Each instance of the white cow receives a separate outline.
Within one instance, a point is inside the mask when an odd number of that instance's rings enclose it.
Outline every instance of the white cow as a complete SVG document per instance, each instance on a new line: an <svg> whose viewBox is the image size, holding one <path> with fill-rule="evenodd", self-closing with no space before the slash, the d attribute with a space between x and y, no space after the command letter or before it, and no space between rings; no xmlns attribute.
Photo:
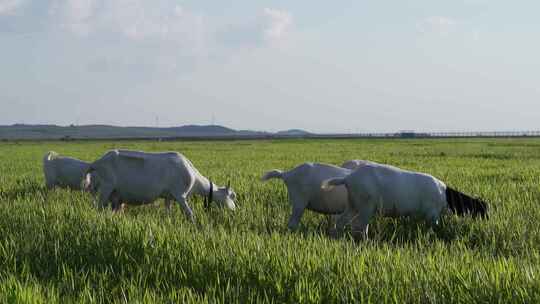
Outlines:
<svg viewBox="0 0 540 304"><path fill-rule="evenodd" d="M353 171L346 169L331 165L316 163L304 163L291 170L284 172L276 169L269 171L262 176L262 181L266 181L273 178L282 179L287 187L290 204L292 205L292 213L289 219L288 228L293 232L297 229L305 209L328 215L334 215L341 214L345 209L347 205L347 192L344 186L337 187L331 191L321 191L322 182L330 178L345 177ZM330 217L328 222L331 223Z"/></svg>
<svg viewBox="0 0 540 304"><path fill-rule="evenodd" d="M335 186L346 186L349 194L349 202L347 209L337 222L337 230L342 231L345 224L354 217L352 224L353 232L360 233L362 238L367 238L369 220L376 213L391 217L406 216L421 217L433 225L437 225L442 212L448 208L455 213L462 215L470 213L474 216L480 215L487 218L487 204L481 200L473 198L446 186L443 182L432 176L427 174L409 171L387 165L370 162L364 162L347 177L334 178L324 181L322 188L331 192Z"/></svg>
<svg viewBox="0 0 540 304"><path fill-rule="evenodd" d="M151 203L160 198L164 198L169 208L171 200L176 200L189 218L194 221L193 213L187 201L189 196L196 195L208 196L208 204L213 200L220 206L225 206L234 211L236 195L229 187L218 187L201 174L186 157L177 152L151 153L123 150L112 150L91 164L86 174L85 186L90 187L94 182L89 174L93 172L99 191L99 207L104 208L110 199L115 210L119 205L120 201L134 205Z"/></svg>
<svg viewBox="0 0 540 304"><path fill-rule="evenodd" d="M62 156L53 151L48 151L43 158L43 170L45 178L46 187L49 189L56 187L68 188L76 190L81 190L81 181L83 180L85 172L88 170L90 164L78 159Z"/></svg>
<svg viewBox="0 0 540 304"><path fill-rule="evenodd" d="M364 160L348 160L350 161L346 161L340 166L347 169L354 170L358 168L360 166L366 163L370 163L370 161Z"/></svg>

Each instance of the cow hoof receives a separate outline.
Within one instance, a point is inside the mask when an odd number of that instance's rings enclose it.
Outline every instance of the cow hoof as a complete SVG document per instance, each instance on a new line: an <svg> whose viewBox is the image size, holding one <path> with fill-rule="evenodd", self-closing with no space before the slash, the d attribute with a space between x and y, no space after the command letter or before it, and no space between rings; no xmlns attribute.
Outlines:
<svg viewBox="0 0 540 304"><path fill-rule="evenodd" d="M368 239L365 233L363 232L357 232L353 231L352 234L352 236L355 242L362 242Z"/></svg>
<svg viewBox="0 0 540 304"><path fill-rule="evenodd" d="M331 228L327 230L327 234L330 238L334 239L338 239L339 238L339 234L337 230L338 229L332 228Z"/></svg>

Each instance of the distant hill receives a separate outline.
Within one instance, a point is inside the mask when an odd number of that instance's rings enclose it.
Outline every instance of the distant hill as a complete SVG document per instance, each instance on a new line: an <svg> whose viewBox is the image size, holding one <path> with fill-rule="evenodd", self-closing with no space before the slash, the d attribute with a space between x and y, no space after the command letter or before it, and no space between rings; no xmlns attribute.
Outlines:
<svg viewBox="0 0 540 304"><path fill-rule="evenodd" d="M168 128L180 134L192 134L196 135L207 134L235 134L237 131L229 128L217 125L209 125L205 126L195 125L188 125L184 126Z"/></svg>
<svg viewBox="0 0 540 304"><path fill-rule="evenodd" d="M127 138L153 138L196 137L223 137L246 136L264 136L272 133L247 130L236 130L222 126L216 125L189 125L174 127L159 128L147 127L123 127L107 125L86 125L78 126L36 125L17 124L8 126L0 126L0 139L6 140L25 139L100 139Z"/></svg>
<svg viewBox="0 0 540 304"><path fill-rule="evenodd" d="M290 129L288 130L280 131L275 134L279 135L296 136L308 135L313 134L309 132L304 130L298 129Z"/></svg>

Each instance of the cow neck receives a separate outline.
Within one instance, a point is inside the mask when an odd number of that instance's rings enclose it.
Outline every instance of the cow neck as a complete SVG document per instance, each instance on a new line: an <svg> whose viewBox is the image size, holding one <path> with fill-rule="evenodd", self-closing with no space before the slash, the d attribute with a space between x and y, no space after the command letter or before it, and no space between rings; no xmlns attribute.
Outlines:
<svg viewBox="0 0 540 304"><path fill-rule="evenodd" d="M210 188L211 190L210 184L210 180L205 177L201 175L199 175L196 182L197 186L197 193L202 196L207 197L210 195ZM212 192L215 192L217 189L216 185L212 182Z"/></svg>
<svg viewBox="0 0 540 304"><path fill-rule="evenodd" d="M210 180L203 176L199 175L199 177L197 180L198 188L197 190L198 194L204 197L204 208L208 210L210 206L214 199L214 193L216 190L216 185L210 181Z"/></svg>

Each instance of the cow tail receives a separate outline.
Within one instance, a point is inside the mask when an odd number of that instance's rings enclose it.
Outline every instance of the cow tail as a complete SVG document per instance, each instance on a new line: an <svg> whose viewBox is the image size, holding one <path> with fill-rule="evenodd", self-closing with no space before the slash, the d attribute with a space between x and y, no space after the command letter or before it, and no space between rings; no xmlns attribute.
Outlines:
<svg viewBox="0 0 540 304"><path fill-rule="evenodd" d="M324 180L321 186L322 189L326 191L328 191L332 189L336 186L343 185L345 185L345 178L334 178L330 179Z"/></svg>
<svg viewBox="0 0 540 304"><path fill-rule="evenodd" d="M265 173L261 178L262 181L266 181L270 179L282 179L283 177L283 172L280 170L275 169Z"/></svg>
<svg viewBox="0 0 540 304"><path fill-rule="evenodd" d="M46 187L50 189L54 186L55 182L55 177L54 170L50 163L49 162L53 159L56 154L56 153L52 151L49 151L44 155L43 160L43 170L45 181Z"/></svg>
<svg viewBox="0 0 540 304"><path fill-rule="evenodd" d="M56 153L52 151L47 152L44 156L43 161L45 163L52 160L56 155Z"/></svg>
<svg viewBox="0 0 540 304"><path fill-rule="evenodd" d="M484 201L480 199L472 197L456 190L450 187L446 187L446 199L449 209L454 213L460 216L470 214L475 218L479 216L484 219L488 219L488 204Z"/></svg>

